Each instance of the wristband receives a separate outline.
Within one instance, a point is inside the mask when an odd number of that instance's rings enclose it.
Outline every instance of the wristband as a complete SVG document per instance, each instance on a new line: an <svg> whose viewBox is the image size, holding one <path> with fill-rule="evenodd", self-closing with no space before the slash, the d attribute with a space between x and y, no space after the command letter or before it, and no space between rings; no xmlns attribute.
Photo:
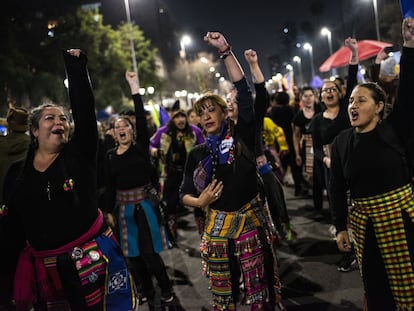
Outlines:
<svg viewBox="0 0 414 311"><path fill-rule="evenodd" d="M231 45L227 45L227 48L223 51L218 50L220 51L218 51L219 57L220 59L224 59L231 54L232 49Z"/></svg>

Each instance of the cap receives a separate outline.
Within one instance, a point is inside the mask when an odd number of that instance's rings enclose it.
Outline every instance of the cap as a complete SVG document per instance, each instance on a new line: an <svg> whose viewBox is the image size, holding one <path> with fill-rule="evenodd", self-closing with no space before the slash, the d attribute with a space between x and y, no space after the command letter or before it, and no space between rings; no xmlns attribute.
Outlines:
<svg viewBox="0 0 414 311"><path fill-rule="evenodd" d="M11 107L10 107L8 111L7 116L8 129L12 131L23 132L27 131L28 129L28 118L29 114L27 110L23 108Z"/></svg>

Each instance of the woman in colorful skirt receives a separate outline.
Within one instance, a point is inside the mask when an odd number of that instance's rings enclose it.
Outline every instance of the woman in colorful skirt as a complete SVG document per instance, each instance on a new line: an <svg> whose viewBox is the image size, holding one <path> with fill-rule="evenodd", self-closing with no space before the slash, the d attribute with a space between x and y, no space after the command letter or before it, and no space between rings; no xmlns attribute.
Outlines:
<svg viewBox="0 0 414 311"><path fill-rule="evenodd" d="M106 209L109 224L117 227L121 246L135 280L138 291L139 305L148 301L151 307L154 299L155 291L152 280L154 275L161 290L161 301L168 304L174 300L171 283L164 263L160 255L161 251L171 247L167 237L166 229L163 223L163 216L159 208L158 195L156 188L157 178L154 167L151 163L149 152L149 137L144 106L139 92L138 77L136 73L127 71L125 75L130 88L135 109L135 123L127 116L120 116L114 123L114 130L117 147L107 152L105 163L105 182L106 190L105 195Z"/></svg>
<svg viewBox="0 0 414 311"><path fill-rule="evenodd" d="M208 32L204 38L209 44L216 48L237 91L238 115L237 125L227 118L227 104L223 98L215 94L207 93L194 103L194 108L200 117L200 122L206 134L206 143L195 147L188 156L180 195L185 205L205 209L207 213L206 223L200 247L204 265L202 270L208 278L213 296L213 310L235 310L238 302L251 305L251 310L262 310L268 307L273 308L280 297L280 285L276 267L277 265L272 246L275 236L269 224L269 214L265 213L257 179L256 164L254 153L256 131L252 95L243 71L224 36L217 32Z"/></svg>
<svg viewBox="0 0 414 311"><path fill-rule="evenodd" d="M0 287L3 294L8 291L13 280L9 274L15 271L14 280L14 299L17 310L27 310L32 307L36 310L113 310L122 311L135 309L135 289L120 248L111 230L106 224L97 204L97 185L96 158L98 137L93 94L87 69L87 58L80 50L74 49L63 52L69 86L69 95L75 128L70 140L68 135L71 129L69 115L62 107L51 104L44 104L33 109L29 117L31 142L26 160L11 167L7 176L4 192L5 204L2 208L0 216L1 239L0 246L5 260L0 268ZM17 253L20 253L16 268ZM11 265L4 265L6 260Z"/></svg>
<svg viewBox="0 0 414 311"><path fill-rule="evenodd" d="M414 310L414 202L412 186L414 130L413 126L414 108L412 101L412 82L414 78L414 19L406 18L401 25L404 42L402 50L400 80L398 98L390 115L383 120L385 92L376 83L363 83L354 88L349 101L348 112L352 127L338 135L332 146L331 176L330 183L337 233L337 243L340 250L346 252L351 251L351 244L347 229L347 217L351 224L357 257L364 285L366 302L365 310ZM349 189L351 200L351 207L348 213L347 194Z"/></svg>

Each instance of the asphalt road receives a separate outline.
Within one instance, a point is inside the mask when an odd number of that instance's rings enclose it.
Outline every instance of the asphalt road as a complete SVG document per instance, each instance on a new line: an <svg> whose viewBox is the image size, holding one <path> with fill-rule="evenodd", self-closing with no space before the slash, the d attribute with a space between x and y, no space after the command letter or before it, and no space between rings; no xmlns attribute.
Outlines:
<svg viewBox="0 0 414 311"><path fill-rule="evenodd" d="M341 257L332 235L329 231L330 224L325 220L315 220L309 210L312 205L310 198L301 198L293 197L293 188L285 187L285 192L290 220L298 234L296 239L282 245L278 250L283 300L287 310L292 311L300 310L331 311L347 310L358 311L363 309L363 295L362 282L356 264L350 272L337 272L337 263ZM168 273L174 284L174 290L177 298L175 302L167 306L161 306L156 299L154 310L173 311L189 311L212 310L211 303L211 296L208 286L208 281L201 273L201 262L198 249L199 238L191 209L185 209L180 212L178 227L178 243L179 247L163 252L162 256L168 268ZM236 310L250 310L249 306L239 306ZM142 305L139 310L149 310L148 305ZM328 215L327 204L325 201L324 206L324 213Z"/></svg>

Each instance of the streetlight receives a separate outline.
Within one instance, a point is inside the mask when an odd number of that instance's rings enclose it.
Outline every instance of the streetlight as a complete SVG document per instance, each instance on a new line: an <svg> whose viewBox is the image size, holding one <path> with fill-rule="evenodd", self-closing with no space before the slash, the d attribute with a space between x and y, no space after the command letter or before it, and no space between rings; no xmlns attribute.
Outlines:
<svg viewBox="0 0 414 311"><path fill-rule="evenodd" d="M126 14L127 22L130 28L130 36L129 38L131 51L131 55L133 67L134 72L137 74L138 85L139 85L138 72L136 60L136 56L133 38L132 35L132 28L131 17L130 13L129 0L124 0L125 4Z"/></svg>
<svg viewBox="0 0 414 311"><path fill-rule="evenodd" d="M187 35L183 35L180 41L180 57L184 59L186 58L186 55L185 46L191 44L191 37L190 37Z"/></svg>
<svg viewBox="0 0 414 311"><path fill-rule="evenodd" d="M329 55L331 55L333 54L332 41L332 34L330 30L328 28L324 27L321 29L321 33L323 36L327 36L328 40L329 51ZM336 69L332 69L331 71L331 75L334 76L336 75Z"/></svg>
<svg viewBox="0 0 414 311"><path fill-rule="evenodd" d="M380 37L379 22L378 13L377 0L372 0L372 1L374 12L375 21L376 33L377 40L380 41Z"/></svg>
<svg viewBox="0 0 414 311"><path fill-rule="evenodd" d="M373 0L374 13L375 17L376 32L377 40L380 41L380 37L379 24L378 13L377 0Z"/></svg>
<svg viewBox="0 0 414 311"><path fill-rule="evenodd" d="M307 42L303 45L303 48L309 52L311 68L311 72L312 76L311 78L312 80L315 75L314 65L313 56L313 49L311 44Z"/></svg>
<svg viewBox="0 0 414 311"><path fill-rule="evenodd" d="M301 58L298 56L294 56L292 60L298 64L299 72L299 79L300 85L303 85L303 75L301 62Z"/></svg>

